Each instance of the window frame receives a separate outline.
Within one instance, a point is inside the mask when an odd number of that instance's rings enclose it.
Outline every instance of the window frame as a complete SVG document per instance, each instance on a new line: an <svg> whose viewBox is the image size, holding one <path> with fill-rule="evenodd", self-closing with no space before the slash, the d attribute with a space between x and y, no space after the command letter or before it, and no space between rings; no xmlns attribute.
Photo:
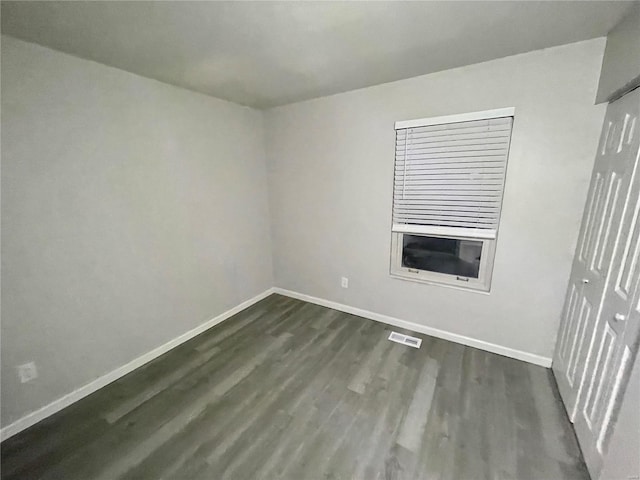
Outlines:
<svg viewBox="0 0 640 480"><path fill-rule="evenodd" d="M509 151L506 159L502 193L498 215L498 226L494 229L486 229L406 224L392 224L390 276L394 278L427 284L442 286L480 293L489 294L493 276L499 223L502 215L502 208L510 148L515 120L515 108L510 107L492 110L414 120L395 122L395 130L417 127L505 117L512 117L512 127L509 139ZM482 243L482 250L478 278L469 277L404 267L402 263L403 240L405 234L409 235L426 236L449 239L478 241Z"/></svg>
<svg viewBox="0 0 640 480"><path fill-rule="evenodd" d="M428 232L421 228L417 231L392 231L392 250L390 273L391 277L434 285L441 285L488 293L490 290L495 253L496 238L479 237L463 235L442 234L436 230L432 233ZM410 268L402 265L403 240L405 235L425 236L449 239L478 241L483 243L478 278L468 277L463 276Z"/></svg>

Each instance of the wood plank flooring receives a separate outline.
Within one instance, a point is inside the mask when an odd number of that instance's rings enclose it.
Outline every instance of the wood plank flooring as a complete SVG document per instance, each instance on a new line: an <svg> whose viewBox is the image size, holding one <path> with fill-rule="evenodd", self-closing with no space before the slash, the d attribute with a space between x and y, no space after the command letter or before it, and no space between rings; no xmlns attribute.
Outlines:
<svg viewBox="0 0 640 480"><path fill-rule="evenodd" d="M277 295L273 295L103 389L1 444L1 479L230 479L324 479L503 479L534 480L589 479L573 433L565 415L550 370L424 335L421 350L387 341L391 327L362 318Z"/></svg>

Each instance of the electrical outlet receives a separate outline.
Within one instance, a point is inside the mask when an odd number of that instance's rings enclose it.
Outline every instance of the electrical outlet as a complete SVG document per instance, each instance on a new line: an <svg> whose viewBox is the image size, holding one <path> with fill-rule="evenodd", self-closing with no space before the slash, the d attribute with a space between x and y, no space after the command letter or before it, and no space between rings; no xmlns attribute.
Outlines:
<svg viewBox="0 0 640 480"><path fill-rule="evenodd" d="M348 284L349 280L347 277L342 277L341 280L341 284L342 288L348 288Z"/></svg>
<svg viewBox="0 0 640 480"><path fill-rule="evenodd" d="M34 362L30 362L25 364L17 366L18 373L21 383L25 383L35 379L39 376L38 375L37 368Z"/></svg>

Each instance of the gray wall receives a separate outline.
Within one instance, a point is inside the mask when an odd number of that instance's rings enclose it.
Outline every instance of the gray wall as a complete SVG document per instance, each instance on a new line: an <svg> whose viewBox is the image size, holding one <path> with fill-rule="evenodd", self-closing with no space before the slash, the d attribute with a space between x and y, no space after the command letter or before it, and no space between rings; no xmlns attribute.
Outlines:
<svg viewBox="0 0 640 480"><path fill-rule="evenodd" d="M272 286L271 248L261 113L7 37L2 37L2 357L2 426L7 424L170 340ZM15 365L35 360L41 377L25 385L18 382Z"/></svg>
<svg viewBox="0 0 640 480"><path fill-rule="evenodd" d="M597 94L597 103L604 102L616 98L636 86L640 85L640 2L635 1L628 14L623 19L608 35Z"/></svg>
<svg viewBox="0 0 640 480"><path fill-rule="evenodd" d="M605 107L593 105L604 47L604 38L520 55L268 110L265 120L271 206L275 280L277 286L530 353L551 358ZM491 295L394 279L389 276L392 181L394 154L394 121L514 106L516 113ZM340 288L340 276L350 277L349 289Z"/></svg>

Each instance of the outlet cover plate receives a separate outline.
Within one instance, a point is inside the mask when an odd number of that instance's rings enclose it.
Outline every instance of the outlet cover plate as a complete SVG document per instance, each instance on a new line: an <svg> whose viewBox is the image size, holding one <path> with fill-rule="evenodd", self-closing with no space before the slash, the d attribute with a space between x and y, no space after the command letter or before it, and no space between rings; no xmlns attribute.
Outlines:
<svg viewBox="0 0 640 480"><path fill-rule="evenodd" d="M37 368L34 362L31 362L17 366L18 375L20 379L21 383L26 383L37 378L38 376Z"/></svg>

